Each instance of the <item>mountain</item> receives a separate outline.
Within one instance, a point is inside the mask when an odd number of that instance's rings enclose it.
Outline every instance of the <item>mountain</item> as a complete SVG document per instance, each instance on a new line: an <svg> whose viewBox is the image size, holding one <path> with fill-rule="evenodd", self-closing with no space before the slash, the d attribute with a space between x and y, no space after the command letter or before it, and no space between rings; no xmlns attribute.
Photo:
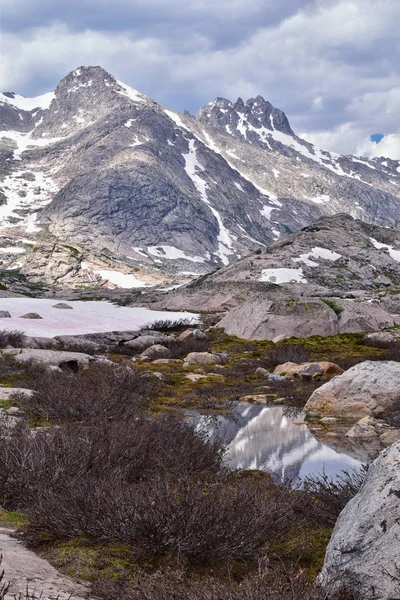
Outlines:
<svg viewBox="0 0 400 600"><path fill-rule="evenodd" d="M146 294L146 304L155 308L183 309L220 313L219 325L228 333L246 339L267 339L278 341L284 337L307 337L315 335L329 336L344 333L356 333L379 330L400 325L400 231L363 222L345 214L320 217L314 224L269 245L266 249L253 252L232 264L205 275L167 294L155 292Z"/></svg>
<svg viewBox="0 0 400 600"><path fill-rule="evenodd" d="M62 268L57 280L59 285L108 280L117 285L121 275L135 275L128 281L143 286L162 280L183 279L232 263L250 251L267 245L310 224L321 216L345 212L366 222L389 227L398 227L400 223L400 161L342 156L320 150L295 135L285 114L260 97L235 103L219 98L201 108L196 116L175 113L119 81L100 67L80 67L62 79L55 91L31 100L10 92L0 95L0 153L1 159L0 212L3 265L11 269L24 269L29 278L31 264L39 265L51 258L56 267L59 244L72 249L73 269ZM54 282L54 268L47 281ZM28 249L34 243L35 258Z"/></svg>

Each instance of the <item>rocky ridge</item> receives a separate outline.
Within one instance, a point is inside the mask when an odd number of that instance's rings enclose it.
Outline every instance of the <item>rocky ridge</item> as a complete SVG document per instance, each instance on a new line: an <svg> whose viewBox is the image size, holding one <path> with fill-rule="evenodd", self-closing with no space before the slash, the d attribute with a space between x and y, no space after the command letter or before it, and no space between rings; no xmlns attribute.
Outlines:
<svg viewBox="0 0 400 600"><path fill-rule="evenodd" d="M294 134L284 113L260 97L244 102L219 99L203 107L196 117L176 113L120 82L100 67L81 67L70 73L60 82L55 91L35 99L29 99L9 93L0 96L2 175L0 217L2 224L4 265L31 273L25 257L30 243L40 241L37 251L41 252L42 243L64 243L93 253L96 260L105 259L111 266L108 270L124 274L124 264L137 270L139 282L125 281L126 288L155 275L189 277L229 263L244 255L310 223L322 215L345 212L368 222L396 228L399 223L399 161L339 156L319 150ZM86 275L71 270L70 276L57 283L70 286L81 284ZM52 283L53 274L48 274L47 283ZM100 274L102 281L112 281Z"/></svg>

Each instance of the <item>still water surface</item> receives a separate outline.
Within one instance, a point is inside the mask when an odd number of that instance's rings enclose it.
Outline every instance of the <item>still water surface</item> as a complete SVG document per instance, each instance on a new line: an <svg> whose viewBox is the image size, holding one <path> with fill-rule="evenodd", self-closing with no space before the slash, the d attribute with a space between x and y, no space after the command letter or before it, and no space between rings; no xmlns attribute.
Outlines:
<svg viewBox="0 0 400 600"><path fill-rule="evenodd" d="M281 480L292 479L290 480L304 479L307 475L325 472L329 476L334 478L343 470L360 469L362 463L344 452L338 452L319 441L308 429L306 425L296 425L285 413L285 407L266 407L255 405L237 406L233 415L211 417L199 416L195 418L197 428L204 429L212 437L219 437L228 445L225 457L226 464L234 468L247 469L258 469L271 472Z"/></svg>

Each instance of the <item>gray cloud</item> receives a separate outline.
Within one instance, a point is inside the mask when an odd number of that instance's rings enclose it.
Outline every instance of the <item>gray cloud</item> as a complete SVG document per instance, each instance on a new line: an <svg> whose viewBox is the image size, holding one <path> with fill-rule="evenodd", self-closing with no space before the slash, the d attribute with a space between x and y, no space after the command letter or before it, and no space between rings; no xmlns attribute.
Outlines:
<svg viewBox="0 0 400 600"><path fill-rule="evenodd" d="M119 78L172 108L195 112L200 105L218 96L246 98L260 93L287 113L295 129L317 142L341 152L352 152L361 147L370 134L377 131L389 134L399 133L400 114L399 41L397 25L400 20L399 0L226 0L113 0L70 0L66 3L47 0L3 0L2 10L4 75L1 87L32 95L51 89L70 70L81 64L100 64Z"/></svg>

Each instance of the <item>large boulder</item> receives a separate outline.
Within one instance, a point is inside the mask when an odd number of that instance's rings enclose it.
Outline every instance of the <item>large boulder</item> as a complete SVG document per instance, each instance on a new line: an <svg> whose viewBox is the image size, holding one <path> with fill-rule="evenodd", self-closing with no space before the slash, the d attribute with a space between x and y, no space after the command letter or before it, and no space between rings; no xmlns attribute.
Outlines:
<svg viewBox="0 0 400 600"><path fill-rule="evenodd" d="M19 318L30 319L44 319L39 314L34 312L29 312L31 313L26 313L26 314L19 317Z"/></svg>
<svg viewBox="0 0 400 600"><path fill-rule="evenodd" d="M334 335L338 332L338 317L332 309L320 300L310 299L282 299L276 302L268 300L261 296L257 296L232 309L223 317L218 326L223 327L228 334L251 340L260 340L265 339L275 341L290 337L309 337L315 335L327 336Z"/></svg>
<svg viewBox="0 0 400 600"><path fill-rule="evenodd" d="M329 380L333 377L344 373L343 369L334 363L324 361L319 362L309 362L300 364L289 362L279 365L274 369L274 374L281 375L294 379L298 378L306 380Z"/></svg>
<svg viewBox="0 0 400 600"><path fill-rule="evenodd" d="M400 597L400 574L399 569L400 547L400 441L382 452L373 463L359 492L346 506L339 516L327 549L323 569L318 580L331 593L341 585L356 590L362 598L374 598L374 600L393 600Z"/></svg>
<svg viewBox="0 0 400 600"><path fill-rule="evenodd" d="M15 349L2 350L4 355L12 355L17 362L23 363L32 361L49 367L58 367L62 369L67 369L76 370L80 367L87 367L90 362L94 360L93 356L84 353L59 351L36 349L32 349L24 348L16 353Z"/></svg>
<svg viewBox="0 0 400 600"><path fill-rule="evenodd" d="M342 311L339 316L339 328L338 333L360 333L370 331L378 331L387 327L394 326L396 323L392 315L386 311L376 303L360 302L349 300L342 300L338 302Z"/></svg>
<svg viewBox="0 0 400 600"><path fill-rule="evenodd" d="M1 310L0 313L0 318L11 318L11 313L10 315L9 311L5 311Z"/></svg>
<svg viewBox="0 0 400 600"><path fill-rule="evenodd" d="M313 392L304 409L307 417L322 417L331 416L355 422L366 416L381 417L387 410L391 408L399 397L400 391L400 362L390 361L366 361L352 367L341 375L334 378Z"/></svg>

